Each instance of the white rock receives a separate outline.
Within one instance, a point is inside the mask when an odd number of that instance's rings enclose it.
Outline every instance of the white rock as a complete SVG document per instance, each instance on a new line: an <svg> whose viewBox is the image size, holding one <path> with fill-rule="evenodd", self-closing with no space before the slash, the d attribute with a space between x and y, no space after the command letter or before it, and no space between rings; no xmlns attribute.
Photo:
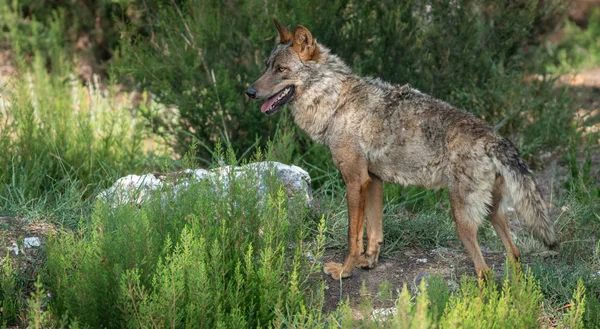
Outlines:
<svg viewBox="0 0 600 329"><path fill-rule="evenodd" d="M372 315L373 319L376 321L386 321L390 319L397 314L397 308L393 307L389 308L382 308L373 310Z"/></svg>
<svg viewBox="0 0 600 329"><path fill-rule="evenodd" d="M309 204L312 199L312 194L310 185L311 181L309 174L300 167L287 165L277 162L258 162L239 167L225 166L211 170L199 169L186 169L174 175L178 179L173 183L164 181L164 177L157 177L152 174L148 174L140 176L131 175L120 178L108 189L98 194L98 199L111 203L114 207L124 204L131 204L140 205L149 199L152 193L166 187L171 187L175 195L181 191L187 189L194 182L208 181L216 193L227 194L231 179L244 178L249 176L253 178L254 188L257 192L260 199L264 201L269 192L268 175L272 172L283 186L289 199L299 199Z"/></svg>
<svg viewBox="0 0 600 329"><path fill-rule="evenodd" d="M100 193L98 197L105 200L113 203L113 205L133 203L138 205L149 199L150 195L150 192L160 188L164 183L152 174L147 174L142 176L134 175L128 175L117 180L112 187Z"/></svg>
<svg viewBox="0 0 600 329"><path fill-rule="evenodd" d="M214 176L214 174L204 169L187 169L183 170L183 173L190 175L195 179L198 181L201 181L207 178L210 178Z"/></svg>
<svg viewBox="0 0 600 329"><path fill-rule="evenodd" d="M15 255L19 255L19 250L18 246L14 241L11 246L7 247L8 251L11 251L15 253Z"/></svg>
<svg viewBox="0 0 600 329"><path fill-rule="evenodd" d="M22 245L23 249L34 248L39 247L41 246L41 242L39 238L37 237L27 237L23 239L23 243ZM12 251L15 255L19 255L20 251L18 244L14 241L11 246L7 247L8 251Z"/></svg>
<svg viewBox="0 0 600 329"><path fill-rule="evenodd" d="M38 247L41 245L40 239L37 237L28 237L24 239L23 244L25 248L29 248Z"/></svg>

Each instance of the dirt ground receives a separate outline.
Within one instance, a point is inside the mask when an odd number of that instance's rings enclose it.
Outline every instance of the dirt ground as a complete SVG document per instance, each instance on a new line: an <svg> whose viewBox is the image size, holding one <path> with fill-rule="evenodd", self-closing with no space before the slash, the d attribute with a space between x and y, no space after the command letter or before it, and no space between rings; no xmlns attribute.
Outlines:
<svg viewBox="0 0 600 329"><path fill-rule="evenodd" d="M355 269L351 277L341 281L335 281L328 275L323 274L323 279L326 283L326 297L325 311L329 312L337 308L340 301L345 301L349 298L352 307L358 305L363 296L361 293L363 281L370 297L376 296L379 290L379 285L385 281L389 282L396 296L405 283L411 291L415 292L422 279L432 276L441 275L451 286L456 286L464 274L474 275L473 265L467 254L462 250L462 246L457 244L456 249L440 248L432 250L414 249L416 248L402 249L392 257L382 257L376 267L368 270L362 269ZM489 267L495 271L497 277L503 277L505 257L504 252L494 251L484 252L484 256ZM341 250L325 254L324 262L334 261L342 263L346 255ZM529 262L529 257L525 256L524 261ZM374 307L378 308L384 306L375 304ZM488 250L482 245L482 250Z"/></svg>

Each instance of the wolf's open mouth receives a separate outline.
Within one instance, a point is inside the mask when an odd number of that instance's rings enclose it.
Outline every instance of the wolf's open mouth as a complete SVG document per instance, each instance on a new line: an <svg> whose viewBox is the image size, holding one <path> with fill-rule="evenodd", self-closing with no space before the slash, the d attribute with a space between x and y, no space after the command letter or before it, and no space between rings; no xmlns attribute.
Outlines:
<svg viewBox="0 0 600 329"><path fill-rule="evenodd" d="M261 106L261 111L266 114L269 115L273 114L280 110L284 105L292 99L295 93L295 86L291 85L284 88L273 96L269 97L267 101Z"/></svg>

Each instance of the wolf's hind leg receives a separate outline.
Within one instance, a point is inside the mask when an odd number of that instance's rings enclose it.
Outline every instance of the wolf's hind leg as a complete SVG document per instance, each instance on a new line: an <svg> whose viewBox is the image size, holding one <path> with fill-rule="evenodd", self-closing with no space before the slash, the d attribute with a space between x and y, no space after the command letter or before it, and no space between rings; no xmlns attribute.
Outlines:
<svg viewBox="0 0 600 329"><path fill-rule="evenodd" d="M474 264L476 273L479 278L484 278L489 269L485 262L477 240L478 219L472 217L474 213L468 210L472 205L468 203L468 197L464 192L457 189L451 189L449 195L458 235Z"/></svg>
<svg viewBox="0 0 600 329"><path fill-rule="evenodd" d="M520 251L513 242L508 227L508 217L506 213L506 209L503 203L504 196L503 195L505 188L503 176L497 176L494 184L492 202L490 209L489 219L506 249L508 257L513 261L518 262L520 259Z"/></svg>
<svg viewBox="0 0 600 329"><path fill-rule="evenodd" d="M377 176L370 174L371 183L368 190L365 208L365 217L367 233L367 248L365 253L359 257L355 264L356 267L367 268L373 268L377 263L381 245L383 242L383 230L382 226L383 206L383 183Z"/></svg>

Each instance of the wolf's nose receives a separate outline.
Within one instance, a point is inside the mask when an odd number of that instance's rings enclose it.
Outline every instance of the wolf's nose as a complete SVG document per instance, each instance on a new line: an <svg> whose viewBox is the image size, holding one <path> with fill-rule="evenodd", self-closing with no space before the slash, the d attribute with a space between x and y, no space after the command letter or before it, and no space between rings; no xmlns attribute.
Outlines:
<svg viewBox="0 0 600 329"><path fill-rule="evenodd" d="M249 95L247 96L253 99L256 98L256 92L257 94L256 90L252 87L251 87L247 90L246 94Z"/></svg>

